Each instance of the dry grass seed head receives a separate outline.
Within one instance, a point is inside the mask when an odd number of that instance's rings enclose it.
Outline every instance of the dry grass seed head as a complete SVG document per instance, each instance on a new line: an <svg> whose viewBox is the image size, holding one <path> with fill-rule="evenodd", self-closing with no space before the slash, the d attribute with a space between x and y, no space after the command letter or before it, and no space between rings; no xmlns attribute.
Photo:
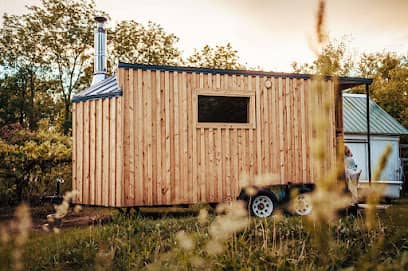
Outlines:
<svg viewBox="0 0 408 271"><path fill-rule="evenodd" d="M200 209L198 217L198 221L200 224L201 225L206 225L208 222L208 211L205 209Z"/></svg>
<svg viewBox="0 0 408 271"><path fill-rule="evenodd" d="M195 268L200 269L205 267L206 263L204 259L198 256L195 255L191 257L190 261L191 265Z"/></svg>
<svg viewBox="0 0 408 271"><path fill-rule="evenodd" d="M192 238L187 235L184 231L178 231L176 235L176 239L179 246L181 248L185 250L192 250L195 248L195 244Z"/></svg>
<svg viewBox="0 0 408 271"><path fill-rule="evenodd" d="M210 240L206 243L206 250L208 254L213 255L219 254L223 252L224 248L223 244L232 234L236 233L245 229L249 224L248 214L244 202L240 201L235 201L227 204L225 203L217 205L217 213L219 214L211 224L209 227Z"/></svg>
<svg viewBox="0 0 408 271"><path fill-rule="evenodd" d="M55 227L54 226L53 231L55 234L59 234L61 231L59 228Z"/></svg>
<svg viewBox="0 0 408 271"><path fill-rule="evenodd" d="M83 207L79 205L75 205L74 209L74 213L78 214L79 213L81 212L82 208Z"/></svg>
<svg viewBox="0 0 408 271"><path fill-rule="evenodd" d="M248 224L247 210L246 210L244 202L240 201L235 201L228 204L219 204L217 207L217 213L225 213L222 215L218 215L214 221L209 228L209 232L212 238L217 239L225 240L232 234L239 231L244 229Z"/></svg>
<svg viewBox="0 0 408 271"><path fill-rule="evenodd" d="M46 223L41 226L41 227L43 231L48 232L49 232L49 225L50 224Z"/></svg>
<svg viewBox="0 0 408 271"><path fill-rule="evenodd" d="M17 229L19 234L18 235L16 239L16 245L21 246L24 244L28 237L32 224L31 216L30 214L29 207L25 204L21 204L21 205L17 207L16 214Z"/></svg>
<svg viewBox="0 0 408 271"><path fill-rule="evenodd" d="M5 227L0 227L0 240L3 244L7 244L9 242L10 238L10 237Z"/></svg>
<svg viewBox="0 0 408 271"><path fill-rule="evenodd" d="M222 242L218 240L216 240L210 239L207 243L205 248L208 254L211 255L218 255L224 252L224 246Z"/></svg>
<svg viewBox="0 0 408 271"><path fill-rule="evenodd" d="M327 38L326 30L325 29L325 25L326 5L324 0L320 0L319 3L317 14L316 26L317 42L321 44L325 42Z"/></svg>
<svg viewBox="0 0 408 271"><path fill-rule="evenodd" d="M18 233L15 239L15 248L12 253L13 259L14 270L23 270L22 255L22 249L26 241L27 241L32 224L29 208L26 204L22 204L17 207L15 214L16 217L15 226Z"/></svg>
<svg viewBox="0 0 408 271"><path fill-rule="evenodd" d="M114 249L112 248L100 248L95 258L95 270L99 271L106 270L112 270L112 264L115 253Z"/></svg>

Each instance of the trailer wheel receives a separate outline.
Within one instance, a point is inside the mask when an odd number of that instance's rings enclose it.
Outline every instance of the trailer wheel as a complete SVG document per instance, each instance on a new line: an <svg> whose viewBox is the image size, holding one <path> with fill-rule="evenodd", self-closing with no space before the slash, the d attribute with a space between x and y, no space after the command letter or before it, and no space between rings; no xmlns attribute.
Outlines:
<svg viewBox="0 0 408 271"><path fill-rule="evenodd" d="M265 191L259 191L255 196L250 199L249 207L252 215L258 217L263 218L271 216L276 208L277 202L275 195L270 191L269 191L263 190Z"/></svg>
<svg viewBox="0 0 408 271"><path fill-rule="evenodd" d="M311 197L312 196L308 193L301 193L303 194L298 194L293 200L292 204L294 213L297 215L302 216L309 215L312 211L313 207Z"/></svg>

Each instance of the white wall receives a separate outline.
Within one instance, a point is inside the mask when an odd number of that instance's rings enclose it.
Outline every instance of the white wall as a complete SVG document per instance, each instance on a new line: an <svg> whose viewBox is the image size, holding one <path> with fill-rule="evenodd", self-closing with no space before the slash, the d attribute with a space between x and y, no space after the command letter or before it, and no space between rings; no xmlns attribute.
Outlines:
<svg viewBox="0 0 408 271"><path fill-rule="evenodd" d="M380 181L395 182L401 182L401 174L399 154L399 136L377 136L373 135L370 137L371 143L371 161L372 177L379 160L387 145L390 144L392 148L392 152L388 159L386 167L382 173ZM368 179L368 170L367 137L363 135L355 135L345 134L345 144L351 149L358 168L363 170L360 179L363 182Z"/></svg>

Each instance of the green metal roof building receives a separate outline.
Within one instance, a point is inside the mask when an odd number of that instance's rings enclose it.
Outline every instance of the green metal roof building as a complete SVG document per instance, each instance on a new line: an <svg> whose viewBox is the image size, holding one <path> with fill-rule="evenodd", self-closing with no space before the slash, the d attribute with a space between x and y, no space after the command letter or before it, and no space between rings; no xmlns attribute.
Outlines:
<svg viewBox="0 0 408 271"><path fill-rule="evenodd" d="M400 158L399 147L400 135L408 135L408 130L378 105L373 101L369 100L370 110L370 131L372 176L379 159L387 145L391 145L392 149L392 153L388 158L387 164L381 176L380 180L372 180L378 182L385 184L384 189L385 196L391 198L395 198L399 197L403 176ZM345 143L352 151L354 160L357 162L358 168L362 169L362 174L360 178L362 187L368 182L368 165L366 103L366 94L344 94L343 96L343 115Z"/></svg>

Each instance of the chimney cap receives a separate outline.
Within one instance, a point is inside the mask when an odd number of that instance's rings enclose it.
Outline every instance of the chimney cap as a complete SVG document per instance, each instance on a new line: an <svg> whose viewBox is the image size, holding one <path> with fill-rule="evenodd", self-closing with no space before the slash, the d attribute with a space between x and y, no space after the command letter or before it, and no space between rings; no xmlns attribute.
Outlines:
<svg viewBox="0 0 408 271"><path fill-rule="evenodd" d="M104 16L96 16L94 17L95 21L96 21L100 23L103 23L107 21L107 18Z"/></svg>

